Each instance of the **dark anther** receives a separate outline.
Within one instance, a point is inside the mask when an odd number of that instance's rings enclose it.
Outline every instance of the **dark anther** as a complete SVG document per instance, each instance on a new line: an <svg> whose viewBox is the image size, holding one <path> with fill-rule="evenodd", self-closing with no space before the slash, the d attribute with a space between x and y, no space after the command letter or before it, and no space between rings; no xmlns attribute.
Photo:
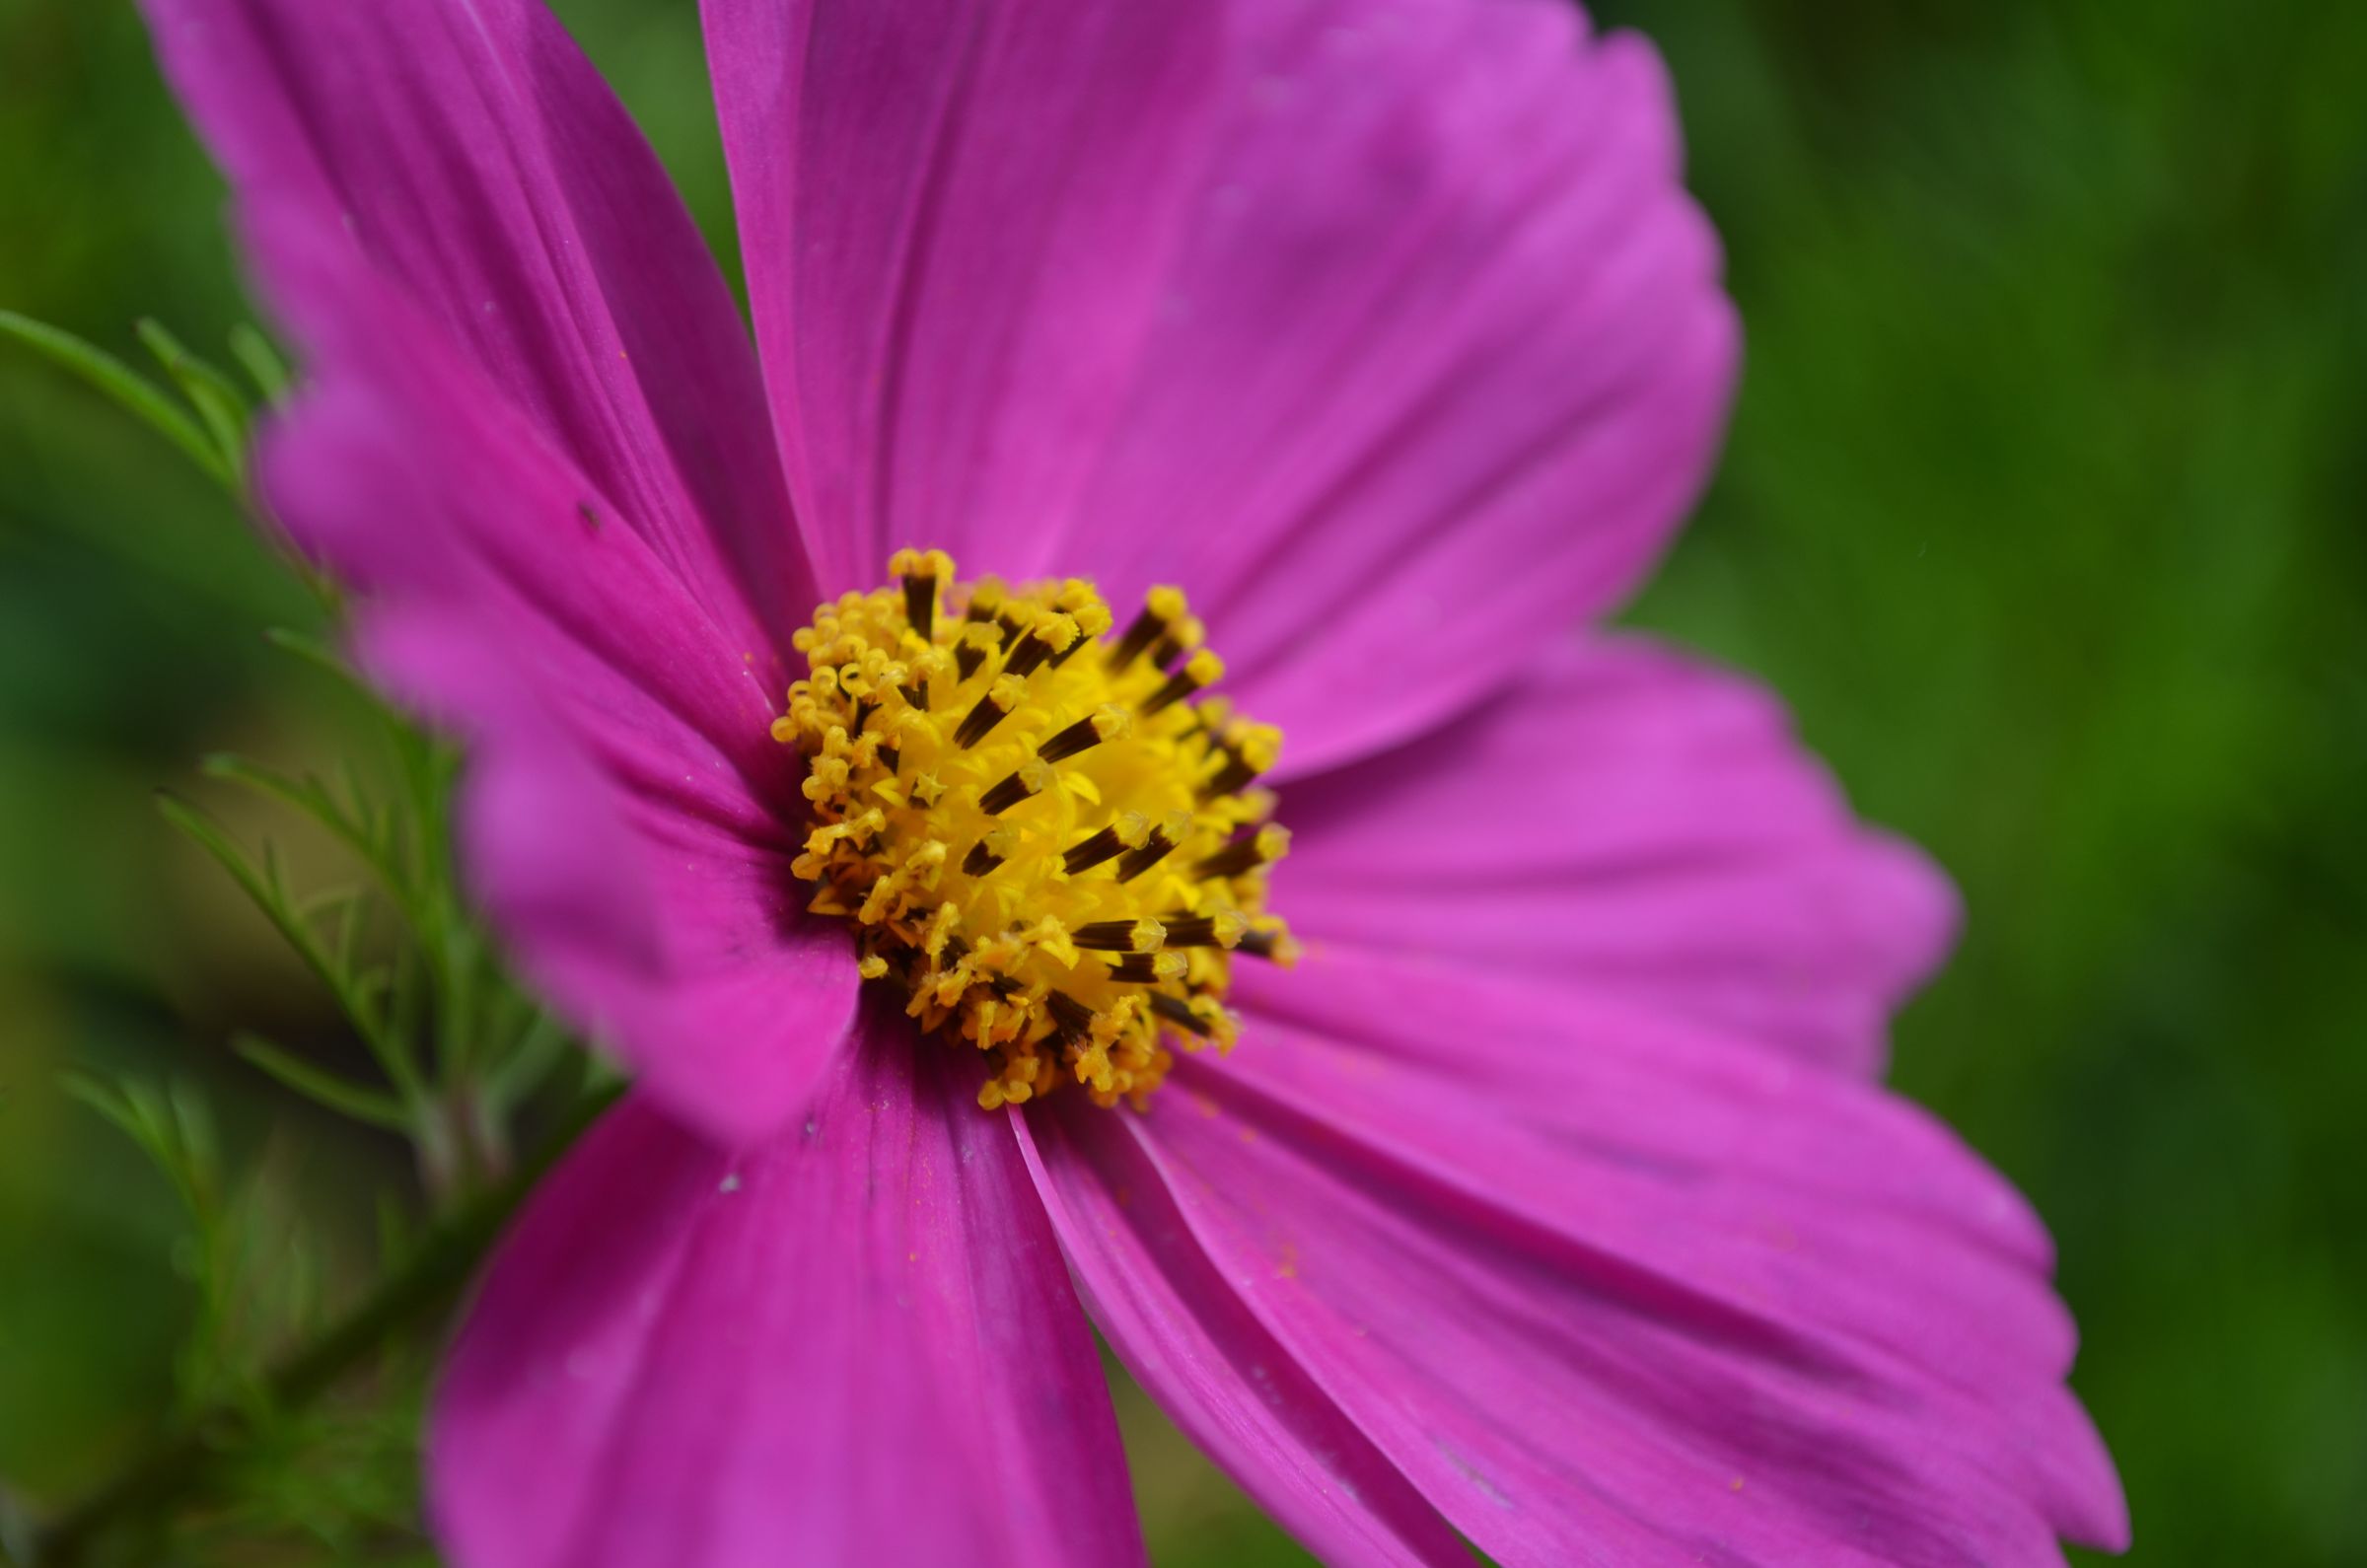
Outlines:
<svg viewBox="0 0 2367 1568"><path fill-rule="evenodd" d="M1155 991L1149 994L1148 1003L1153 1012L1165 1021L1197 1035L1205 1037L1211 1033L1209 1025L1189 1008L1184 1000L1165 993Z"/></svg>
<svg viewBox="0 0 2367 1568"><path fill-rule="evenodd" d="M1104 828L1065 851L1063 857L1064 868L1071 876L1118 856L1126 847L1113 823Z"/></svg>
<svg viewBox="0 0 2367 1568"><path fill-rule="evenodd" d="M1007 710L994 704L994 693L990 690L980 697L957 728L954 739L958 747L965 749L971 748L1007 716Z"/></svg>
<svg viewBox="0 0 2367 1568"><path fill-rule="evenodd" d="M988 816L997 815L1027 799L1032 798L1038 791L1020 771L1005 776L980 797L980 809Z"/></svg>
<svg viewBox="0 0 2367 1568"><path fill-rule="evenodd" d="M1161 633L1167 625L1146 605L1130 624L1127 630L1109 656L1108 667L1112 674L1125 670Z"/></svg>
<svg viewBox="0 0 2367 1568"><path fill-rule="evenodd" d="M1100 744L1103 738L1100 730L1096 728L1093 716L1089 716L1066 727L1043 743L1039 751L1039 756L1047 763L1056 763Z"/></svg>
<svg viewBox="0 0 2367 1568"><path fill-rule="evenodd" d="M1112 978L1119 982L1148 984L1155 983L1158 978L1155 955L1137 953L1128 955L1110 967Z"/></svg>
<svg viewBox="0 0 2367 1568"><path fill-rule="evenodd" d="M1141 847L1128 851L1119 861L1115 879L1120 883L1131 882L1150 869L1172 852L1178 845L1161 830L1155 829L1150 839Z"/></svg>
<svg viewBox="0 0 2367 1568"><path fill-rule="evenodd" d="M1110 920L1088 923L1071 933L1071 940L1081 949L1126 953L1137 951L1136 936L1142 922L1135 920Z"/></svg>
<svg viewBox="0 0 2367 1568"><path fill-rule="evenodd" d="M1165 946L1172 948L1210 947L1219 945L1216 919L1208 916L1175 916L1161 920L1167 932Z"/></svg>
<svg viewBox="0 0 2367 1568"><path fill-rule="evenodd" d="M1199 787L1199 799L1206 801L1222 795L1236 793L1256 778L1256 769L1239 755L1228 751L1226 764Z"/></svg>
<svg viewBox="0 0 2367 1568"><path fill-rule="evenodd" d="M937 580L932 576L911 575L903 578L902 583L905 610L908 622L924 642L932 639Z"/></svg>
<svg viewBox="0 0 2367 1568"><path fill-rule="evenodd" d="M1141 710L1145 716L1156 715L1198 689L1200 684L1187 667L1171 675L1166 681L1143 705Z"/></svg>
<svg viewBox="0 0 2367 1568"><path fill-rule="evenodd" d="M1031 674L1048 658L1053 650L1040 634L1031 634L1019 642L1006 661L1003 673L1013 677L1024 677Z"/></svg>
<svg viewBox="0 0 2367 1568"><path fill-rule="evenodd" d="M1244 934L1239 944L1238 951L1260 959L1273 960L1279 941L1279 934L1271 931L1253 930Z"/></svg>
<svg viewBox="0 0 2367 1568"><path fill-rule="evenodd" d="M982 840L970 847L960 866L965 875L974 878L983 877L1003 863L1003 857L991 852Z"/></svg>
<svg viewBox="0 0 2367 1568"><path fill-rule="evenodd" d="M1096 1016L1093 1010L1077 999L1055 988L1047 994L1046 1006L1063 1040L1072 1040L1085 1035L1090 1030Z"/></svg>
<svg viewBox="0 0 2367 1568"><path fill-rule="evenodd" d="M1259 830L1253 829L1197 863L1194 872L1201 878L1236 878L1266 863L1259 839Z"/></svg>

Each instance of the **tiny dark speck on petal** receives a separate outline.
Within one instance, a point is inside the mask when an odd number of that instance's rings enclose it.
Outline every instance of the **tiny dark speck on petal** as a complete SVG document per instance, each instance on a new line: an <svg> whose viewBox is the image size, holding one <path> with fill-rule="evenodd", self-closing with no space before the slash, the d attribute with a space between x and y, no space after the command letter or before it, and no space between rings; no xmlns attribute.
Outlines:
<svg viewBox="0 0 2367 1568"><path fill-rule="evenodd" d="M589 530L597 532L602 528L603 520L597 508L588 500L578 500L577 511L579 517Z"/></svg>

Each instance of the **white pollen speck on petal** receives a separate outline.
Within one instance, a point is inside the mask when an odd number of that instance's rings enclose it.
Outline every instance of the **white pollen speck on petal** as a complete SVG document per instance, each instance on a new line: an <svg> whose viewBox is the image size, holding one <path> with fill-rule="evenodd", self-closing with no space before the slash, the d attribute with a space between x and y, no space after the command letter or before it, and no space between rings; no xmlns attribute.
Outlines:
<svg viewBox="0 0 2367 1568"><path fill-rule="evenodd" d="M721 1179L717 1189L719 1193L729 1194L741 1190L741 1176L736 1173L728 1175Z"/></svg>

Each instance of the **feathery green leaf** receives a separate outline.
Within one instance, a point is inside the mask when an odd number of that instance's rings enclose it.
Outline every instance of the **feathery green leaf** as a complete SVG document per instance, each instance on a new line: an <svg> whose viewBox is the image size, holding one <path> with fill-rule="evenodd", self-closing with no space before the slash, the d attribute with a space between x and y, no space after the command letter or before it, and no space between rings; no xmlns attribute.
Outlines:
<svg viewBox="0 0 2367 1568"><path fill-rule="evenodd" d="M161 389L120 360L72 333L14 312L0 310L0 335L16 338L77 376L157 431L219 483L236 489L240 475L204 425L176 403Z"/></svg>

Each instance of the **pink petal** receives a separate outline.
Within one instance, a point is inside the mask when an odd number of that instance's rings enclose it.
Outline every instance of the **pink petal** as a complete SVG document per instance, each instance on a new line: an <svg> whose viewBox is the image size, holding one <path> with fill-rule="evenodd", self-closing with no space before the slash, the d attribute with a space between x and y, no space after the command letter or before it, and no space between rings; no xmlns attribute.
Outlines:
<svg viewBox="0 0 2367 1568"><path fill-rule="evenodd" d="M1195 1242L1149 1161L1126 1134L1120 1117L1072 1102L1015 1117L1038 1185L1094 1320L1120 1359L1185 1432L1266 1509L1328 1563L1468 1565L1469 1554L1435 1512L1257 1321Z"/></svg>
<svg viewBox="0 0 2367 1568"><path fill-rule="evenodd" d="M1097 1356L1007 1126L968 1104L975 1071L893 1014L875 1017L802 1125L735 1160L633 1103L613 1113L543 1186L498 1258L446 1370L430 1445L434 1513L457 1561L470 1568L666 1564L671 1568L851 1562L965 1565L1110 1564L1143 1559L1115 1429Z"/></svg>
<svg viewBox="0 0 2367 1568"><path fill-rule="evenodd" d="M766 734L772 710L755 675L638 533L583 521L592 486L337 239L276 212L255 219L256 247L314 344L314 387L263 447L262 482L276 509L362 590L358 639L366 667L397 697L470 744L462 828L471 882L522 966L582 1027L618 1048L670 1104L729 1142L760 1136L797 1108L851 1020L857 975L842 928L802 916L788 868L798 833L781 813L799 803L794 757Z"/></svg>
<svg viewBox="0 0 2367 1568"><path fill-rule="evenodd" d="M1288 788L1281 813L1296 834L1291 856L1277 869L1275 901L1305 939L1386 955L1396 963L1517 975L1587 997L1625 999L1735 1030L1813 1059L1864 1074L1880 1068L1888 1014L1944 955L1957 922L1953 891L1914 849L1859 824L1828 772L1798 746L1780 704L1754 685L1638 639L1594 637L1555 645L1516 686L1471 716L1373 759ZM1286 1007L1294 986L1283 976L1269 990Z"/></svg>
<svg viewBox="0 0 2367 1568"><path fill-rule="evenodd" d="M2045 1237L2010 1189L1929 1119L1883 1093L1691 1027L1611 1004L1574 1014L1558 993L1494 982L1332 974L1318 957L1298 978L1324 1031L1253 1016L1242 1048L1222 1066L1190 1059L1132 1132L1207 1257L1304 1370L1476 1545L1504 1563L1730 1561L1946 1564L2059 1562L2055 1535L2111 1546L2125 1539L2125 1517L2108 1457L2060 1381L2072 1350L2069 1323L2045 1287ZM1142 1179L1104 1151L1107 1179Z"/></svg>
<svg viewBox="0 0 2367 1568"><path fill-rule="evenodd" d="M1233 693L1246 710L1285 728L1284 768L1306 773L1419 731L1504 678L1557 630L1619 600L1655 559L1706 473L1733 383L1737 343L1712 234L1680 187L1677 122L1665 74L1651 48L1630 36L1590 42L1575 7L1546 0L1438 0L1389 7L1315 0L1240 7L1221 124L1115 443L1049 560L1079 559L1120 597L1158 580L1185 585L1233 670Z"/></svg>
<svg viewBox="0 0 2367 1568"><path fill-rule="evenodd" d="M605 500L607 521L637 534L738 653L755 652L768 687L783 683L769 660L813 604L770 443L757 367L722 277L654 154L558 24L538 0L377 0L364 6L298 0L141 0L166 70L251 220L273 212L339 234L393 291L407 300Z"/></svg>
<svg viewBox="0 0 2367 1568"><path fill-rule="evenodd" d="M1024 570L1047 501L1072 495L1136 357L1206 108L1220 16L1208 6L941 0L883 7L868 0L701 0L720 114L742 230L752 303L790 485L825 592L877 583L897 545L946 544L970 572Z"/></svg>
<svg viewBox="0 0 2367 1568"><path fill-rule="evenodd" d="M971 571L1090 573L1121 600L1160 580L1186 586L1232 667L1241 703L1290 732L1285 766L1302 773L1415 733L1503 678L1558 628L1616 601L1647 567L1701 480L1723 419L1737 348L1711 235L1679 186L1676 122L1658 61L1635 39L1582 40L1572 8L1545 0L1430 0L1385 8L1327 0L1235 6L947 6L940 17L849 3L705 0L762 345L793 489L828 584L872 581L890 544L945 542Z"/></svg>
<svg viewBox="0 0 2367 1568"><path fill-rule="evenodd" d="M361 651L371 672L410 705L472 743L463 828L473 883L522 965L572 1018L631 1059L668 1103L729 1141L758 1136L796 1108L851 1018L856 976L842 932L798 917L785 872L800 811L795 757L766 733L787 675L778 654L813 595L788 518L753 363L720 278L652 155L543 8L518 0L323 7L290 0L152 0L147 9L167 69L230 175L253 264L304 353L309 380L297 409L266 434L262 490L295 538L357 590Z"/></svg>

